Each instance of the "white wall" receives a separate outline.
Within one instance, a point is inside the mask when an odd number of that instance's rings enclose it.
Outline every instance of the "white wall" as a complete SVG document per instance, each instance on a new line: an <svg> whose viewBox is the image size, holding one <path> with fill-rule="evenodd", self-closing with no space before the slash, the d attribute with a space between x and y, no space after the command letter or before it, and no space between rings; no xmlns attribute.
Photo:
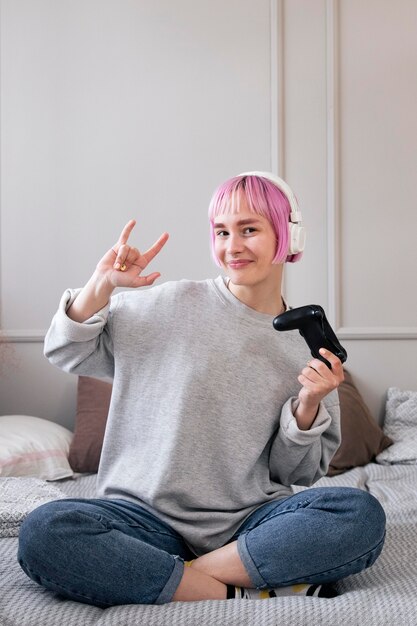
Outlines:
<svg viewBox="0 0 417 626"><path fill-rule="evenodd" d="M380 415L386 387L417 388L415 369L417 339L415 273L417 255L413 240L417 225L415 181L416 171L417 123L413 106L417 96L417 5L414 0L256 0L59 0L1 0L1 144L0 269L1 325L8 340L0 374L0 413L31 413L72 426L75 403L75 379L51 367L42 356L42 339L63 288L84 284L99 257L114 241L124 223L133 215L138 221L134 242L144 249L165 229L172 237L155 264L164 281L184 277L197 279L218 274L208 252L207 205L214 187L224 179L246 169L272 169L285 177L297 193L308 230L308 247L302 262L287 269L286 296L294 306L316 301L324 306L349 352L348 364L376 417Z"/></svg>

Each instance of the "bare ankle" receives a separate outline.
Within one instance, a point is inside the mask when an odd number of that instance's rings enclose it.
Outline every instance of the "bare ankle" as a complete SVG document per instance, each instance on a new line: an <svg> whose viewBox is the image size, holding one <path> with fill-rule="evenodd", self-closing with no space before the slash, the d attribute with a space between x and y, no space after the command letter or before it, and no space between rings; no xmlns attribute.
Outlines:
<svg viewBox="0 0 417 626"><path fill-rule="evenodd" d="M184 573L179 585L172 599L174 601L194 601L212 599L220 600L227 598L227 589L226 585L209 575L196 569L192 565L188 567L184 567Z"/></svg>

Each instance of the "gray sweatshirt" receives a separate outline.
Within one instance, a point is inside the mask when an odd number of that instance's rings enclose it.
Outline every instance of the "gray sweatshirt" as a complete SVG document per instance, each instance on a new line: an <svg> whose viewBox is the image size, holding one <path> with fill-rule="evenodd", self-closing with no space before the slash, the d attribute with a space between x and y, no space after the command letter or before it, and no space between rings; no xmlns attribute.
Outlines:
<svg viewBox="0 0 417 626"><path fill-rule="evenodd" d="M74 322L65 313L79 291L66 290L45 340L45 354L53 364L73 374L113 378L113 391L98 475L99 497L132 500L161 518L182 535L189 546L198 555L224 545L247 516L263 504L291 494L290 484L310 485L326 473L330 461L340 442L339 395L334 391L326 397L310 430L301 432L293 415L300 387L297 376L311 356L298 331L279 333L273 329L271 316L257 312L242 303L229 292L221 276L214 280L169 282L146 290L125 291L113 296L109 305L83 323Z"/></svg>

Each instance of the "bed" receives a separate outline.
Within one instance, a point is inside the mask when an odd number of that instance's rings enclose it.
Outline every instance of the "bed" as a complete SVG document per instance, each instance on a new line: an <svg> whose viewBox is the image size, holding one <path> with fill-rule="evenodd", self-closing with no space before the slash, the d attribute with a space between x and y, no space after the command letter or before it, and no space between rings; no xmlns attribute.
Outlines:
<svg viewBox="0 0 417 626"><path fill-rule="evenodd" d="M57 441L53 444L55 452L54 470L61 478L46 481L38 467L38 474L29 474L26 465L20 476L5 475L4 451L0 451L0 464L3 468L0 480L0 585L0 626L160 626L192 625L257 626L348 625L385 626L417 626L417 391L406 392L393 388L388 390L384 428L371 424L380 439L371 461L349 469L337 467L314 485L354 486L370 492L380 501L387 515L387 537L383 553L371 569L338 582L339 596L330 599L289 596L264 600L237 600L172 603L161 606L126 605L103 609L66 600L40 587L27 578L16 561L18 524L25 512L42 502L59 497L94 497L96 473L75 473L71 467L67 476L63 476L69 457L68 436L65 432L64 456L57 454ZM7 500L11 501L15 518L7 520ZM42 464L48 455L44 452L40 457ZM89 424L95 419L89 411ZM77 418L82 413L79 402ZM69 446L77 438L73 434ZM96 407L98 394L93 398ZM30 463L34 463L32 450ZM294 492L303 488L295 487Z"/></svg>

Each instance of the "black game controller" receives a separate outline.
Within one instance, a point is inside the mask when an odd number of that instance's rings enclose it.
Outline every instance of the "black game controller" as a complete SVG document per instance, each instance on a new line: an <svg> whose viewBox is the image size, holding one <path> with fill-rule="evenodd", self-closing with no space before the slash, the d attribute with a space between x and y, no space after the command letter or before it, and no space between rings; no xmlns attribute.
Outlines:
<svg viewBox="0 0 417 626"><path fill-rule="evenodd" d="M347 352L341 345L338 340L326 317L324 310L321 306L313 304L291 309L274 318L273 323L274 328L278 331L284 331L298 329L301 335L307 343L310 349L312 356L321 360L331 369L331 364L319 352L319 348L325 348L337 356L343 364L347 358Z"/></svg>

